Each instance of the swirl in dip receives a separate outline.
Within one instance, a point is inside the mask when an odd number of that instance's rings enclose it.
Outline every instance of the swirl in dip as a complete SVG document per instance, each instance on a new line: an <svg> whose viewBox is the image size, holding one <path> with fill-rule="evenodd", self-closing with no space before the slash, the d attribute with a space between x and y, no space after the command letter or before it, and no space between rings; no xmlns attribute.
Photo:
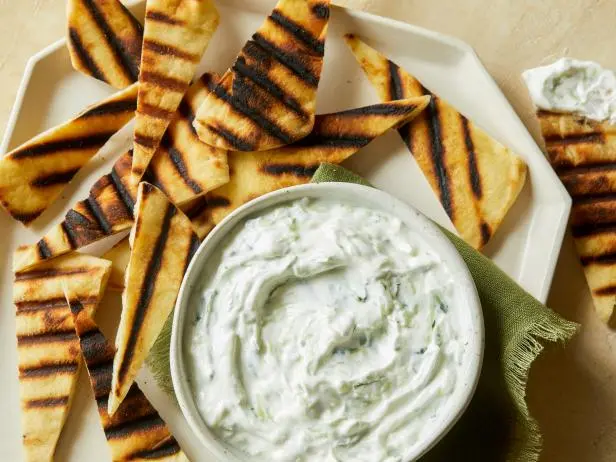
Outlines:
<svg viewBox="0 0 616 462"><path fill-rule="evenodd" d="M368 208L320 199L301 199L272 208L238 225L207 265L190 302L194 313L190 318L184 347L189 383L202 419L222 443L244 457L272 461L329 461L402 462L449 410L451 397L460 377L465 350L453 280L447 267L420 236L394 216Z"/></svg>

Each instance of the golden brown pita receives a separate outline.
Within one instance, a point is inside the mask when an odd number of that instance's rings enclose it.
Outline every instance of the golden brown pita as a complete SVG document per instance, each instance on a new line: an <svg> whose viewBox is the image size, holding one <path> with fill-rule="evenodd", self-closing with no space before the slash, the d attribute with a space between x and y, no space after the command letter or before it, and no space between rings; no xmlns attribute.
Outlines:
<svg viewBox="0 0 616 462"><path fill-rule="evenodd" d="M573 199L573 205L571 219L571 229L598 315L605 322L610 321L616 302L616 200L613 196L616 192L616 127L608 122L602 123L593 121L571 114L563 114L539 111L538 116L549 159L560 178Z"/></svg>
<svg viewBox="0 0 616 462"><path fill-rule="evenodd" d="M426 95L432 95L431 103L426 110L412 123L400 128L400 133L457 230L464 240L475 248L482 248L494 234L518 196L525 182L527 169L520 157L498 142L441 98L431 93L416 79L384 56L355 37L349 34L346 39L356 58L383 101Z"/></svg>
<svg viewBox="0 0 616 462"><path fill-rule="evenodd" d="M219 23L219 15L211 0L147 0L146 8L143 46L139 79L139 90L134 137L134 157L132 171L136 178L141 178L160 143L167 128L186 91L204 52Z"/></svg>
<svg viewBox="0 0 616 462"><path fill-rule="evenodd" d="M99 415L112 456L112 461L147 461L152 460L168 462L189 462L159 414L136 384L132 385L124 402L113 416L108 415L107 408L112 378L112 366L114 359L115 349L106 339L84 306L82 297L68 290L66 295L74 321L74 328L79 339L77 351L81 350L88 370L91 385L97 404Z"/></svg>
<svg viewBox="0 0 616 462"><path fill-rule="evenodd" d="M111 291L121 291L124 289L125 273L130 257L130 245L128 236L121 240L100 257L111 262L111 271L108 282L107 289Z"/></svg>
<svg viewBox="0 0 616 462"><path fill-rule="evenodd" d="M311 132L314 122L317 90L322 69L326 34L329 18L329 0L280 0L265 22L244 47L234 65L226 72L221 81L198 110L194 125L201 140L210 145L235 151L262 151L293 143Z"/></svg>
<svg viewBox="0 0 616 462"><path fill-rule="evenodd" d="M37 218L57 197L74 176L100 149L109 139L133 117L136 105L137 85L135 84L88 108L73 119L42 133L9 153L0 160L0 204L16 219L27 225Z"/></svg>
<svg viewBox="0 0 616 462"><path fill-rule="evenodd" d="M16 309L16 327L18 351L20 395L22 414L23 445L27 461L36 462L51 461L59 437L71 404L80 365L79 346L69 308L64 297L63 287L67 286L81 297L84 308L90 313L94 312L104 292L110 269L110 262L93 257L76 253L41 265L37 269L16 273L13 288L13 299Z"/></svg>
<svg viewBox="0 0 616 462"><path fill-rule="evenodd" d="M159 190L150 184L142 182L139 187L135 211L135 222L130 235L131 253L126 272L125 288L123 294L123 309L116 339L117 354L114 361L112 390L109 400L109 415L114 414L126 396L139 370L174 306L186 269L200 243L198 236L194 233L190 220Z"/></svg>
<svg viewBox="0 0 616 462"><path fill-rule="evenodd" d="M68 23L67 45L73 68L82 73L121 89L137 81L140 61L143 36L143 27L119 0L69 0L67 9Z"/></svg>
<svg viewBox="0 0 616 462"><path fill-rule="evenodd" d="M246 153L236 152L229 152L229 162L231 173L230 182L206 195L207 205L199 215L192 218L193 222L200 221L205 224L217 224L228 214L241 205L266 193L286 187L309 182L313 174L321 163L340 163L355 153L388 130L414 118L428 105L430 98L422 96L335 113L317 116L313 130L309 136L292 145L265 152Z"/></svg>

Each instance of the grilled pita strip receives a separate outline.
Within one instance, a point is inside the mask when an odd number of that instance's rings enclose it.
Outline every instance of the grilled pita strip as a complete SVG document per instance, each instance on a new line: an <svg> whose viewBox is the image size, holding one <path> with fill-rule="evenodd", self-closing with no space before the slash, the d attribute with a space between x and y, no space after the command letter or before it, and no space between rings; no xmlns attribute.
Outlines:
<svg viewBox="0 0 616 462"><path fill-rule="evenodd" d="M500 225L522 189L525 182L527 169L520 157L498 142L441 98L432 94L416 79L387 58L350 34L346 39L356 58L383 101L388 101L422 95L432 95L432 100L426 111L411 123L399 129L400 133L460 235L467 243L479 249L485 246Z"/></svg>
<svg viewBox="0 0 616 462"><path fill-rule="evenodd" d="M209 193L206 197L207 205L194 221L217 224L232 211L241 205L257 197L282 188L309 182L313 174L321 163L340 163L351 156L388 130L414 118L423 111L431 99L426 96L364 107L332 114L317 115L313 131L309 136L294 144L266 152L245 153L229 152L229 163L232 174L229 183Z"/></svg>
<svg viewBox="0 0 616 462"><path fill-rule="evenodd" d="M120 157L110 173L99 179L91 189L88 199L79 202L67 213L65 219L53 228L35 244L19 247L15 253L13 264L13 270L29 268L40 262L82 247L130 228L134 222L132 213L137 191L136 185L131 179L132 154L128 152ZM190 123L194 115L194 110L207 95L213 78L212 74L205 74L191 86L179 109L179 113L171 125L144 178L159 188L177 205L187 204L187 210L195 216L195 198L228 182L229 174L226 151L208 146L199 141ZM195 222L196 231L201 237L208 232L207 224Z"/></svg>
<svg viewBox="0 0 616 462"><path fill-rule="evenodd" d="M279 0L274 10L242 50L234 65L227 72L197 113L194 125L201 140L210 145L237 151L262 151L293 143L310 133L314 123L317 91L323 63L325 40L329 18L329 0Z"/></svg>
<svg viewBox="0 0 616 462"><path fill-rule="evenodd" d="M130 257L130 245L128 236L121 240L100 257L111 262L111 271L108 282L107 290L114 291L122 291L124 288L125 273Z"/></svg>
<svg viewBox="0 0 616 462"><path fill-rule="evenodd" d="M139 370L174 306L187 267L200 243L200 239L194 232L190 220L159 190L150 184L142 182L139 187L135 212L135 222L130 235L131 253L126 272L125 289L123 293L123 309L116 339L117 353L114 361L112 389L109 400L109 414L113 415L126 396Z"/></svg>
<svg viewBox="0 0 616 462"><path fill-rule="evenodd" d="M80 297L86 310L93 313L102 297L110 271L110 262L82 254L73 254L42 265L35 270L16 273L13 289L13 299L16 309L16 327L18 351L20 395L22 414L23 445L27 461L38 462L51 461L59 437L71 404L80 365L78 342L69 308L63 295L63 285L69 286Z"/></svg>
<svg viewBox="0 0 616 462"><path fill-rule="evenodd" d="M118 0L69 0L67 8L68 24L67 44L72 65L75 70L99 80L119 89L124 88L137 81L140 61L143 36L143 28L127 8Z"/></svg>
<svg viewBox="0 0 616 462"><path fill-rule="evenodd" d="M211 0L147 0L146 9L143 46L139 79L139 90L134 137L134 150L133 173L138 179L143 175L161 141L163 136L194 76L196 68L219 22L219 15Z"/></svg>
<svg viewBox="0 0 616 462"><path fill-rule="evenodd" d="M74 321L74 328L79 339L77 351L81 351L87 367L102 426L114 461L155 460L169 462L189 462L159 414L136 384L133 384L124 402L113 416L108 415L107 408L112 378L112 367L115 351L114 347L108 342L84 306L84 300L80 295L67 290L66 295Z"/></svg>
<svg viewBox="0 0 616 462"><path fill-rule="evenodd" d="M616 302L616 127L608 122L602 123L588 120L572 114L563 114L539 111L538 116L549 159L560 178L573 199L573 205L571 219L571 229L598 315L605 322L610 321Z"/></svg>
<svg viewBox="0 0 616 462"><path fill-rule="evenodd" d="M133 117L136 105L137 85L135 84L88 108L73 119L41 134L15 149L0 160L0 203L12 217L28 225L39 216L57 197L74 176L100 149L109 139Z"/></svg>

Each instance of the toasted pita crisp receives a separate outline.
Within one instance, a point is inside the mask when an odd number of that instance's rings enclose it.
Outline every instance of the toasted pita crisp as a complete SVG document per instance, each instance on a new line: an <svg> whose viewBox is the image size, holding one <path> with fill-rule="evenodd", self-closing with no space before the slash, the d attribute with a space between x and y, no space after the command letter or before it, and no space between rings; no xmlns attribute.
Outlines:
<svg viewBox="0 0 616 462"><path fill-rule="evenodd" d="M135 82L138 78L143 36L143 27L119 0L69 0L67 8L68 24L67 44L73 68L82 73L121 89Z"/></svg>
<svg viewBox="0 0 616 462"><path fill-rule="evenodd" d="M135 223L130 234L131 254L126 273L125 289L123 293L123 309L116 339L117 354L114 361L112 391L109 401L109 414L113 415L126 396L139 370L174 306L187 267L200 243L198 236L194 233L190 220L168 200L164 193L148 183L140 183L135 211Z"/></svg>
<svg viewBox="0 0 616 462"><path fill-rule="evenodd" d="M210 145L234 151L262 151L293 143L311 132L314 122L317 90L323 63L325 40L329 18L329 0L279 0L274 10L242 50L234 65L226 72L221 81L199 109L194 124L201 140Z"/></svg>
<svg viewBox="0 0 616 462"><path fill-rule="evenodd" d="M135 84L88 108L73 119L42 133L9 153L0 160L0 204L16 219L27 225L37 218L57 197L74 176L118 130L133 117L136 105L137 85Z"/></svg>
<svg viewBox="0 0 616 462"><path fill-rule="evenodd" d="M134 137L134 157L132 169L136 178L141 178L161 141L163 136L194 76L196 68L219 23L219 14L211 0L147 0L142 55L139 79L139 90Z"/></svg>
<svg viewBox="0 0 616 462"><path fill-rule="evenodd" d="M80 357L78 353L78 342L69 308L63 295L63 285L69 286L80 297L86 310L93 313L103 295L110 270L110 262L82 254L73 254L42 265L35 270L16 273L13 289L13 299L16 309L16 327L18 351L20 395L23 441L26 460L33 462L51 461L59 437L70 408L80 365Z"/></svg>
<svg viewBox="0 0 616 462"><path fill-rule="evenodd" d="M74 322L75 330L79 339L77 351L81 350L88 370L91 385L97 404L99 415L112 456L112 461L141 461L152 460L170 462L189 462L159 414L136 384L133 384L124 402L113 416L108 415L107 408L112 378L111 373L115 349L106 339L84 306L84 300L79 294L66 290L66 298L69 302Z"/></svg>
<svg viewBox="0 0 616 462"><path fill-rule="evenodd" d="M321 163L340 163L355 153L388 130L414 118L428 105L431 97L423 96L324 115L317 115L313 131L309 136L294 144L266 152L245 153L229 152L229 163L232 174L229 183L213 191L206 196L207 205L199 215L191 220L216 224L237 207L257 197L278 189L309 182L313 174Z"/></svg>
<svg viewBox="0 0 616 462"><path fill-rule="evenodd" d="M612 316L616 302L616 200L613 196L616 192L616 126L607 122L603 123L588 120L573 114L563 114L539 111L538 116L549 159L560 178L573 199L573 206L571 220L571 229L598 315L604 322L608 322Z"/></svg>
<svg viewBox="0 0 616 462"><path fill-rule="evenodd" d="M399 129L400 133L460 235L467 243L479 249L486 245L502 222L505 216L517 198L525 182L527 169L522 159L491 137L479 127L438 96L434 95L428 109L410 124ZM349 34L346 39L361 66L383 101L388 101L427 94L431 94L419 81L384 56L355 37Z"/></svg>

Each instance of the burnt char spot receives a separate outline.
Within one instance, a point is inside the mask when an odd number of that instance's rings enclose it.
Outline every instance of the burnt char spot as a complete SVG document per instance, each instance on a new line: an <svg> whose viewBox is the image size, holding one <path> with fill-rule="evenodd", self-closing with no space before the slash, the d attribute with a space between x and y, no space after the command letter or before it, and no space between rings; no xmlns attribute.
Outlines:
<svg viewBox="0 0 616 462"><path fill-rule="evenodd" d="M56 375L71 374L76 373L78 368L78 363L74 362L67 363L44 363L39 366L27 368L20 368L20 379L27 379L44 378Z"/></svg>
<svg viewBox="0 0 616 462"><path fill-rule="evenodd" d="M299 102L291 95L286 93L284 89L274 82L264 73L257 67L251 66L247 64L244 57L239 57L233 67L233 69L238 75L251 81L263 89L301 117L308 118L309 116L304 110Z"/></svg>
<svg viewBox="0 0 616 462"><path fill-rule="evenodd" d="M359 135L354 135L350 134L346 135L329 135L325 133L319 133L319 131L313 131L311 134L292 145L296 147L316 147L340 149L348 148L359 149L365 146L371 142L373 138Z"/></svg>
<svg viewBox="0 0 616 462"><path fill-rule="evenodd" d="M160 55L164 55L173 56L187 61L194 62L198 62L200 58L196 55L185 51L179 48L166 44L161 43L151 39L143 39L143 50L147 50Z"/></svg>
<svg viewBox="0 0 616 462"><path fill-rule="evenodd" d="M19 221L27 225L29 224L41 215L45 209L44 208L30 213L21 213L11 209L7 204L3 202L3 204L7 209L10 214L14 219Z"/></svg>
<svg viewBox="0 0 616 462"><path fill-rule="evenodd" d="M313 13L317 18L324 19L328 19L330 15L330 11L329 4L327 3L317 3L319 4L314 4L311 9Z"/></svg>
<svg viewBox="0 0 616 462"><path fill-rule="evenodd" d="M184 93L189 83L175 78L169 77L163 74L155 72L146 71L142 71L139 78L140 82L144 82L152 84L160 88L170 91L180 92Z"/></svg>
<svg viewBox="0 0 616 462"><path fill-rule="evenodd" d="M398 65L392 61L388 61L389 83L389 91L390 101L399 100L404 98L404 93L400 75L400 69Z"/></svg>
<svg viewBox="0 0 616 462"><path fill-rule="evenodd" d="M208 129L214 133L221 137L228 143L236 150L241 151L252 151L254 148L254 144L246 140L241 138L229 130L223 127L219 126L215 126L211 124L207 124Z"/></svg>
<svg viewBox="0 0 616 462"><path fill-rule="evenodd" d="M74 248L79 248L106 237L105 231L100 228L99 224L91 221L82 214L71 208L66 214L64 222L64 229L69 229L75 243L76 244Z"/></svg>
<svg viewBox="0 0 616 462"><path fill-rule="evenodd" d="M82 43L78 30L72 27L69 27L69 40L73 50L81 63L86 69L88 74L94 78L102 81L108 83L108 81L104 74Z"/></svg>
<svg viewBox="0 0 616 462"><path fill-rule="evenodd" d="M95 364L88 362L88 371L90 376L90 380L93 391L96 398L108 396L111 392L113 368L113 362L112 359L99 364Z"/></svg>
<svg viewBox="0 0 616 462"><path fill-rule="evenodd" d="M433 97L430 102L426 111L427 115L428 132L430 139L432 160L440 193L440 200L448 216L453 220L454 218L454 212L447 169L445 165L445 148L442 141L442 128L440 118L440 112L438 106L438 98ZM429 93L426 89L424 93Z"/></svg>
<svg viewBox="0 0 616 462"><path fill-rule="evenodd" d="M105 429L105 435L108 440L119 439L123 439L135 434L139 434L146 433L153 430L165 427L166 426L164 422L157 413L153 413L153 414L145 416L133 421L127 422L123 422Z"/></svg>
<svg viewBox="0 0 616 462"><path fill-rule="evenodd" d="M309 166L298 164L267 164L263 166L263 171L268 174L279 176L285 174L291 174L295 176L300 177L308 178L312 177L318 168L319 165L307 165Z"/></svg>
<svg viewBox="0 0 616 462"><path fill-rule="evenodd" d="M200 185L191 178L187 167L182 154L179 150L174 147L169 147L168 150L169 158L173 164L176 170L182 179L185 183L194 193L199 194L204 191L203 190Z"/></svg>
<svg viewBox="0 0 616 462"><path fill-rule="evenodd" d="M97 149L104 145L116 131L109 131L72 139L63 139L37 143L31 146L27 146L16 150L9 154L11 158L18 160L23 159L54 154L59 154L65 151L88 149Z"/></svg>
<svg viewBox="0 0 616 462"><path fill-rule="evenodd" d="M52 397L41 399L30 400L25 402L24 405L25 408L30 409L47 408L54 407L67 406L69 401L69 396L62 396L60 397Z"/></svg>
<svg viewBox="0 0 616 462"><path fill-rule="evenodd" d="M146 13L145 19L151 21L160 22L171 25L184 25L184 21L169 16L162 12L149 10Z"/></svg>
<svg viewBox="0 0 616 462"><path fill-rule="evenodd" d="M227 198L220 196L216 196L212 195L207 197L207 208L214 208L227 207L231 205L231 202Z"/></svg>
<svg viewBox="0 0 616 462"><path fill-rule="evenodd" d="M311 32L310 32L287 16L279 10L274 10L269 17L269 19L282 28L305 46L310 51L319 56L323 56L325 50L324 46L325 46L324 42L313 36Z"/></svg>
<svg viewBox="0 0 616 462"><path fill-rule="evenodd" d="M53 255L50 248L48 246L45 238L43 238L37 242L37 247L40 260L44 260L48 259Z"/></svg>
<svg viewBox="0 0 616 462"><path fill-rule="evenodd" d="M573 238L580 238L592 236L600 234L609 234L613 233L616 234L616 223L586 223L588 224L575 225L571 227Z"/></svg>
<svg viewBox="0 0 616 462"><path fill-rule="evenodd" d="M482 246L487 244L490 239L492 235L492 230L490 226L486 223L482 222L480 226L480 229L482 241Z"/></svg>
<svg viewBox="0 0 616 462"><path fill-rule="evenodd" d="M58 297L49 299L35 300L19 301L15 303L17 313L21 313L41 311L48 311L56 309L67 309L67 303L65 297Z"/></svg>
<svg viewBox="0 0 616 462"><path fill-rule="evenodd" d="M616 171L616 162L601 162L597 163L578 165L555 165L554 168L558 175L563 177L571 175L571 176L578 175L586 173L598 173L605 172Z"/></svg>
<svg viewBox="0 0 616 462"><path fill-rule="evenodd" d="M416 106L407 104L383 103L361 107L343 111L336 114L337 117L343 117L379 116L401 116L411 114L416 108Z"/></svg>
<svg viewBox="0 0 616 462"><path fill-rule="evenodd" d="M591 204L616 201L616 192L606 191L606 192L594 194L589 194L581 196L574 196L572 197L574 205L585 204Z"/></svg>
<svg viewBox="0 0 616 462"><path fill-rule="evenodd" d="M74 168L64 172L57 172L40 176L31 181L31 186L39 188L42 188L59 185L63 185L69 183L77 172L81 169L79 168Z"/></svg>
<svg viewBox="0 0 616 462"><path fill-rule="evenodd" d="M49 269L41 269L15 273L15 282L21 281L39 279L45 279L66 276L86 273L88 269L82 268L78 268L56 269L51 268Z"/></svg>
<svg viewBox="0 0 616 462"><path fill-rule="evenodd" d="M593 294L600 296L615 295L616 295L616 285L611 285L609 286L605 286L605 287L593 290Z"/></svg>
<svg viewBox="0 0 616 462"><path fill-rule="evenodd" d="M185 215L190 219L194 219L207 209L209 208L209 199L207 196L203 196L198 200L192 203L188 209L184 210Z"/></svg>
<svg viewBox="0 0 616 462"><path fill-rule="evenodd" d="M113 349L104 336L96 327L83 331L79 331L79 339L83 355L90 371L104 364L113 362L114 354Z"/></svg>
<svg viewBox="0 0 616 462"><path fill-rule="evenodd" d="M560 135L554 135L546 136L545 139L546 145L555 146L564 146L572 144L600 144L605 142L604 134L600 132L596 133L585 133L579 134L579 133Z"/></svg>
<svg viewBox="0 0 616 462"><path fill-rule="evenodd" d="M51 333L46 332L41 334L23 335L17 336L17 341L19 346L41 344L74 342L77 338L74 329L63 331L59 331Z"/></svg>
<svg viewBox="0 0 616 462"><path fill-rule="evenodd" d="M90 214L96 221L98 226L106 236L112 234L113 229L103 210L93 195L90 195L83 203Z"/></svg>
<svg viewBox="0 0 616 462"><path fill-rule="evenodd" d="M65 219L60 225L64 235L69 243L71 249L75 249L79 247L79 235L71 226Z"/></svg>
<svg viewBox="0 0 616 462"><path fill-rule="evenodd" d="M464 135L465 145L467 152L469 172L469 179L473 193L477 199L481 199L482 195L482 188L481 177L478 168L476 154L468 119L460 114L460 118L462 126L462 130Z"/></svg>
<svg viewBox="0 0 616 462"><path fill-rule="evenodd" d="M124 355L121 359L118 374L118 382L123 383L127 374L129 365L132 360L138 337L149 309L154 290L158 281L158 277L163 261L163 254L168 238L171 221L177 212L176 206L168 204L163 221L161 225L160 232L153 249L151 255L143 281L143 285L140 289L140 293L139 298L135 307L134 321L131 327Z"/></svg>
<svg viewBox="0 0 616 462"><path fill-rule="evenodd" d="M135 112L137 105L137 98L132 98L126 100L112 101L92 107L91 109L87 109L84 113L80 114L78 118L83 119L92 117L96 117Z"/></svg>
<svg viewBox="0 0 616 462"><path fill-rule="evenodd" d="M583 266L587 266L593 264L605 265L609 265L616 264L616 252L610 252L597 255L581 256L580 260Z"/></svg>
<svg viewBox="0 0 616 462"><path fill-rule="evenodd" d="M133 82L137 80L139 75L140 53L135 55L129 50L127 50L121 40L117 37L112 29L106 21L104 16L98 8L94 1L90 0L82 0L84 5L88 10L92 18L103 34L110 48L117 59L127 77Z"/></svg>
<svg viewBox="0 0 616 462"><path fill-rule="evenodd" d="M317 87L319 82L319 76L313 74L311 70L305 65L297 55L289 53L279 48L273 43L269 41L259 33L255 33L253 36L253 42L274 58L281 64L286 67L305 83L314 87Z"/></svg>
<svg viewBox="0 0 616 462"><path fill-rule="evenodd" d="M124 205L129 215L132 215L134 207L134 201L132 197L122 182L119 174L114 166L109 176L110 184L112 184L118 196Z"/></svg>
<svg viewBox="0 0 616 462"><path fill-rule="evenodd" d="M175 439L171 438L170 440L163 445L156 447L155 449L138 451L130 455L129 459L150 459L157 460L162 458L171 456L180 452L180 447Z"/></svg>
<svg viewBox="0 0 616 462"><path fill-rule="evenodd" d="M138 112L142 114L150 117L159 119L164 120L169 120L173 118L174 112L163 109L153 105L142 102L138 108ZM147 137L141 134L135 134L135 142L143 146L148 147L155 147L158 140L150 137Z"/></svg>
<svg viewBox="0 0 616 462"><path fill-rule="evenodd" d="M230 95L226 91L222 86L217 86L213 92L219 99L226 103L238 113L246 117L255 123L263 131L274 138L285 144L291 144L293 140L291 136L285 132L283 128L279 127L276 123L269 120L256 108L251 107L241 99Z"/></svg>

